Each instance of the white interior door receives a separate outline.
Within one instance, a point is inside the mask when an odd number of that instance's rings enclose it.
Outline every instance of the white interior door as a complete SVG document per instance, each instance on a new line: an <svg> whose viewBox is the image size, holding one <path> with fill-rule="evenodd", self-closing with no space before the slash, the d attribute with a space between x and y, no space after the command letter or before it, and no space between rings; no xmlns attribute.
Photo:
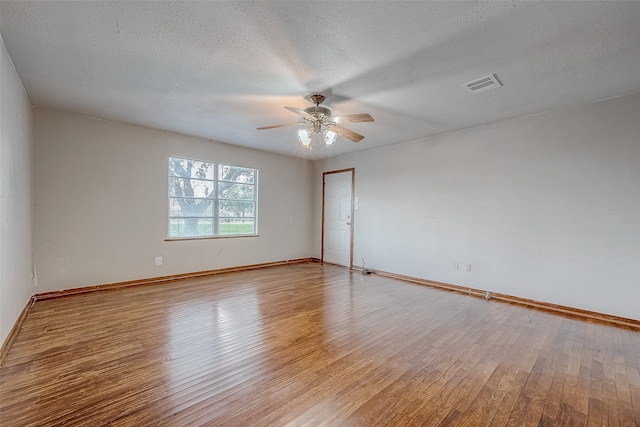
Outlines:
<svg viewBox="0 0 640 427"><path fill-rule="evenodd" d="M324 196L323 261L326 262L351 267L351 259L352 195L352 183L353 171L346 171L338 173L328 173L324 175Z"/></svg>

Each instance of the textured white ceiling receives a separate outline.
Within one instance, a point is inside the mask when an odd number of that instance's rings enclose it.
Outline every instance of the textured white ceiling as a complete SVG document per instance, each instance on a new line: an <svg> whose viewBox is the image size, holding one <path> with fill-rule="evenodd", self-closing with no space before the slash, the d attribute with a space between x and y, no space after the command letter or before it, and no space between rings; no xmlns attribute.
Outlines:
<svg viewBox="0 0 640 427"><path fill-rule="evenodd" d="M565 106L640 91L640 2L286 2L32 1L0 1L0 32L34 106L54 107L76 113L192 135L223 142L309 158L320 158L404 141ZM315 91L329 95L326 104L336 114L371 113L376 122L344 125L366 136L358 145L339 137L336 147L304 150L296 143L295 127L258 131L255 127L296 122L299 118L283 106L306 108L311 105L305 98ZM470 93L462 84L495 72L505 86L488 92Z"/></svg>

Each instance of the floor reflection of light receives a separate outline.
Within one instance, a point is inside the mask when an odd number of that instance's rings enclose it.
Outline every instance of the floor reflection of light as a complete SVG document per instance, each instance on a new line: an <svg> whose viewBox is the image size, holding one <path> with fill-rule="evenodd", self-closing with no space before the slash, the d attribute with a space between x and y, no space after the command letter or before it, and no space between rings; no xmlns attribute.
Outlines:
<svg viewBox="0 0 640 427"><path fill-rule="evenodd" d="M179 400L189 388L189 400L192 404L196 401L205 399L215 393L221 393L246 379L247 374L246 369L250 361L250 369L259 369L264 358L263 339L263 329L256 291L243 289L242 294L231 294L211 300L196 300L179 303L172 307L169 316L168 362L167 383L169 395ZM242 365L242 375L236 375ZM193 389L196 385L198 390L195 395Z"/></svg>
<svg viewBox="0 0 640 427"><path fill-rule="evenodd" d="M330 339L337 339L345 335L349 336L354 333L358 325L358 320L356 312L359 308L354 297L354 287L356 286L351 280L348 286L333 286L329 287L325 290L324 317L325 328L328 332Z"/></svg>

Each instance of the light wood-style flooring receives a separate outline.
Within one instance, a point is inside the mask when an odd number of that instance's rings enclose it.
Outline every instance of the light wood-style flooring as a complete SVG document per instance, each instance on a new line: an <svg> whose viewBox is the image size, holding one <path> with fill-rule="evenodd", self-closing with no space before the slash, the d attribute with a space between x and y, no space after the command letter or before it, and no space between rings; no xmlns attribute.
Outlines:
<svg viewBox="0 0 640 427"><path fill-rule="evenodd" d="M0 370L0 424L4 426L274 426L561 426L640 426L640 332L580 321L522 307L420 286L374 275L365 276L341 267L311 263L224 274L158 285L103 291L35 302Z"/></svg>

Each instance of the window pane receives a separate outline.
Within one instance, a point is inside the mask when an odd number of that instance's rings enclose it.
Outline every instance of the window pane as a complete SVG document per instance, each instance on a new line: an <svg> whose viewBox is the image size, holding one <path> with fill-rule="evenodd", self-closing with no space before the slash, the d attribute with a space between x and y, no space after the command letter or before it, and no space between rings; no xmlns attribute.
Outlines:
<svg viewBox="0 0 640 427"><path fill-rule="evenodd" d="M219 235L251 234L255 234L255 220L252 218L225 218L220 220L219 227Z"/></svg>
<svg viewBox="0 0 640 427"><path fill-rule="evenodd" d="M225 200L219 200L219 217L254 217L255 215L254 202L237 201Z"/></svg>
<svg viewBox="0 0 640 427"><path fill-rule="evenodd" d="M169 237L198 237L213 236L213 222L211 218L170 218L170 222Z"/></svg>
<svg viewBox="0 0 640 427"><path fill-rule="evenodd" d="M214 178L214 165L213 163L187 159L175 158L169 158L169 175L177 177L206 179L213 180Z"/></svg>
<svg viewBox="0 0 640 427"><path fill-rule="evenodd" d="M181 209L178 201L172 198L170 198L169 203L169 215L170 217L174 217L181 216Z"/></svg>
<svg viewBox="0 0 640 427"><path fill-rule="evenodd" d="M221 199L235 199L254 200L254 185L250 184L234 184L226 182L220 182L218 185L218 197Z"/></svg>
<svg viewBox="0 0 640 427"><path fill-rule="evenodd" d="M170 218L169 221L169 237L180 237L182 232L184 231L184 220L175 218Z"/></svg>
<svg viewBox="0 0 640 427"><path fill-rule="evenodd" d="M189 198L171 197L169 201L170 211L170 216L173 217L177 216L188 217L213 217L213 199L195 199Z"/></svg>
<svg viewBox="0 0 640 427"><path fill-rule="evenodd" d="M223 165L219 165L218 170L218 180L229 181L244 183L254 183L255 175L255 169L239 167L235 166Z"/></svg>
<svg viewBox="0 0 640 427"><path fill-rule="evenodd" d="M210 218L203 218L197 220L198 234L198 236L210 236L214 234L213 224L213 220Z"/></svg>
<svg viewBox="0 0 640 427"><path fill-rule="evenodd" d="M213 195L212 194L214 189L214 182L188 178L177 178L169 177L169 196L188 197L198 197L205 198Z"/></svg>

